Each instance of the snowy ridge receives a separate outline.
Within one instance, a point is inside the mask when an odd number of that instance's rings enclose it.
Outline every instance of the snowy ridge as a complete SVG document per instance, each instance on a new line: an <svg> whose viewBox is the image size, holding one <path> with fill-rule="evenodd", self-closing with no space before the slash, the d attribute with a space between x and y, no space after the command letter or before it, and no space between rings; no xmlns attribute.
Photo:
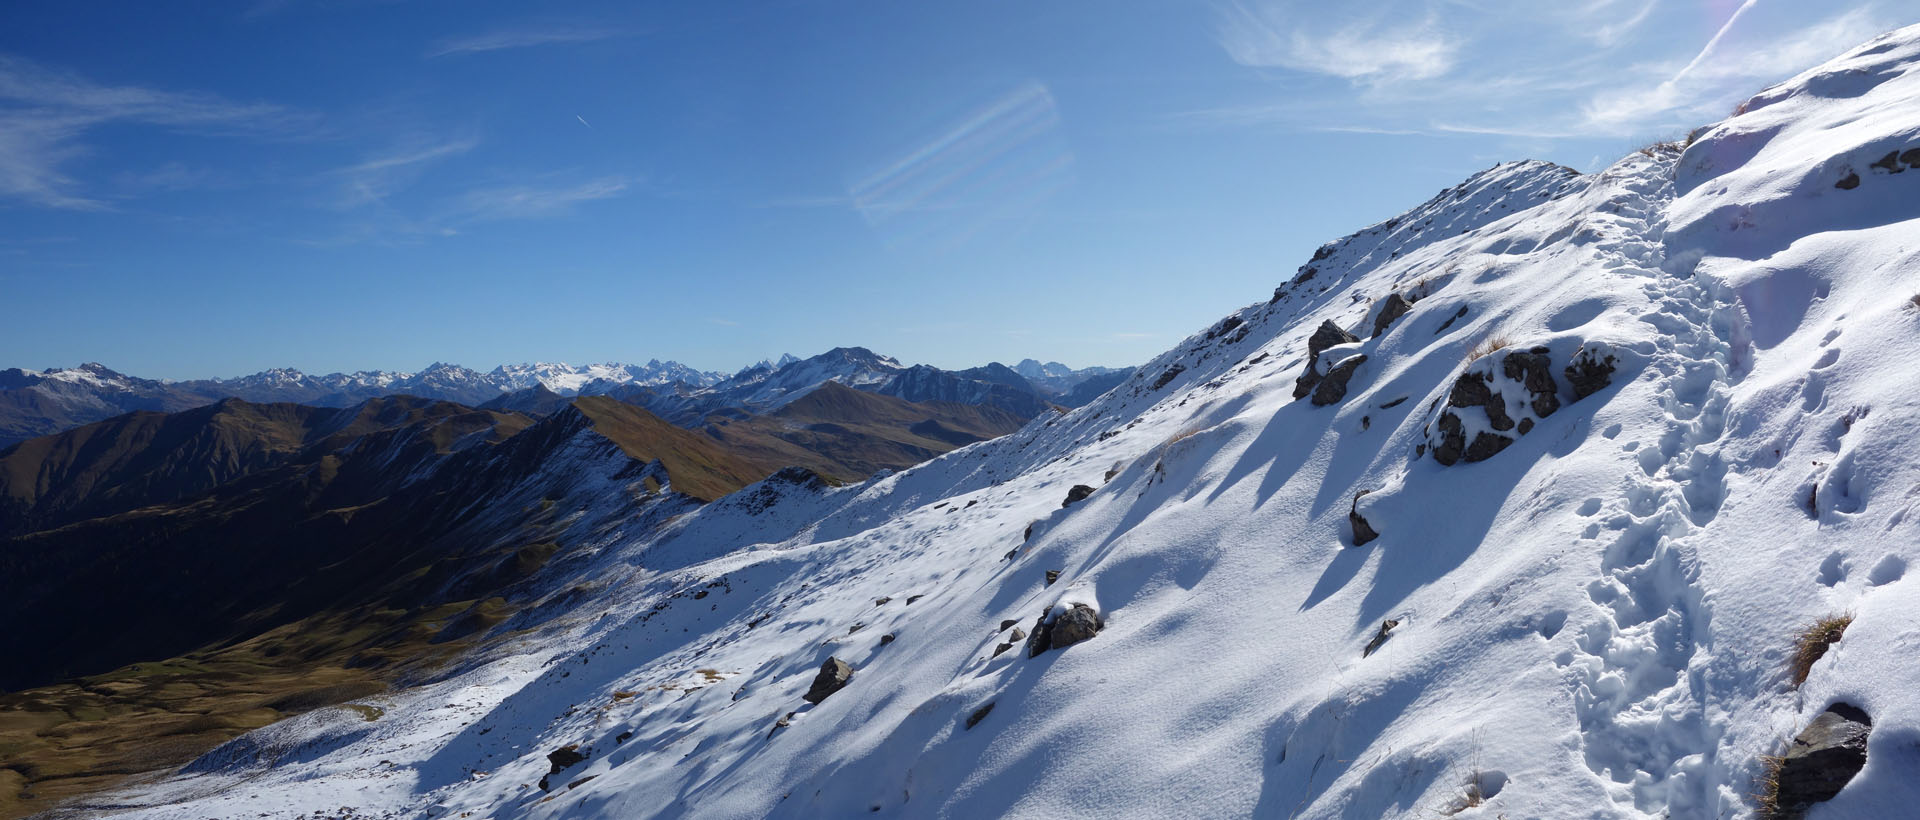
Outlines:
<svg viewBox="0 0 1920 820"><path fill-rule="evenodd" d="M634 497L636 477L589 471L567 499L579 522L539 584L541 621L503 625L495 645L444 678L379 698L385 716L352 738L322 717L260 730L253 748L307 748L291 758L225 753L214 767L112 796L115 815L150 818L353 816L530 818L743 817L1748 817L1759 762L1828 705L1843 700L1874 715L1867 768L1814 817L1901 817L1920 801L1920 684L1915 522L1920 466L1907 451L1919 427L1920 171L1902 152L1920 146L1920 26L1891 34L1765 93L1687 145L1654 145L1590 176L1542 163L1509 163L1479 174L1403 216L1326 246L1267 302L1242 309L1180 343L1095 402L892 475L837 489L785 472L705 507L665 509ZM1491 384L1518 425L1497 453L1444 465L1431 452L1437 421L1464 376ZM1031 657L1009 634L1072 602L1096 609L1105 628L1082 642ZM1292 393L1318 329L1343 330L1344 395L1322 406ZM1857 620L1798 690L1785 677L1796 630L1841 610ZM1556 380L1523 408L1506 365L1519 353L1545 357ZM1583 350L1614 354L1605 384L1579 391L1561 373ZM800 699L829 655L853 667L847 686L815 706ZM1405 316L1379 323L1390 293L1413 302ZM585 758L554 773L548 754L568 746ZM1356 547L1358 517L1379 535ZM1094 493L1062 507L1075 484Z"/></svg>

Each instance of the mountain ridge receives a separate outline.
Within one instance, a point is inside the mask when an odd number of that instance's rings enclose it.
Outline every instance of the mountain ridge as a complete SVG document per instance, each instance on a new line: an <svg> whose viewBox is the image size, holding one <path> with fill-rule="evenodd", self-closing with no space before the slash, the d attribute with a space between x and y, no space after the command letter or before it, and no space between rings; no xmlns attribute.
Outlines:
<svg viewBox="0 0 1920 820"><path fill-rule="evenodd" d="M1633 820L1762 816L1752 794L1799 730L1839 704L1872 720L1861 767L1814 814L1890 818L1912 811L1920 694L1911 658L1920 588L1904 574L1920 556L1905 495L1920 469L1904 452L1914 433L1915 231L1920 85L1920 26L1883 36L1757 96L1728 119L1582 175L1538 161L1496 164L1401 215L1327 244L1266 297L1196 331L1087 405L857 486L820 486L779 474L653 527L629 526L528 581L557 612L553 630L445 680L380 696L382 718L363 728L347 712L263 728L202 758L192 772L99 800L136 819L233 812L288 818L317 805L373 814L546 818L908 816L1610 817ZM1832 612L1854 613L1844 637L1797 683L1785 671L1796 633ZM580 500L589 531L625 503L618 488Z"/></svg>

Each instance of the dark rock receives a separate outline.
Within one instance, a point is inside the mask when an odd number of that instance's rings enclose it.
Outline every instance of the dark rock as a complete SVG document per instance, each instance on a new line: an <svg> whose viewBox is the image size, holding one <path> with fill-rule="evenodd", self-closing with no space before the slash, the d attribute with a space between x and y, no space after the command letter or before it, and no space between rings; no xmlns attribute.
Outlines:
<svg viewBox="0 0 1920 820"><path fill-rule="evenodd" d="M1183 365L1175 364L1170 367L1159 376L1151 387L1152 390L1158 390L1163 388L1186 369Z"/></svg>
<svg viewBox="0 0 1920 820"><path fill-rule="evenodd" d="M1353 545L1357 547L1376 539L1379 535L1366 519L1357 512L1357 501L1371 490L1362 490L1355 494L1350 511L1349 520L1353 531L1354 537Z"/></svg>
<svg viewBox="0 0 1920 820"><path fill-rule="evenodd" d="M1864 711L1845 703L1837 703L1816 717L1793 741L1792 746L1780 762L1777 775L1776 807L1783 812L1800 812L1815 803L1827 801L1838 794L1865 764L1872 720Z"/></svg>
<svg viewBox="0 0 1920 820"><path fill-rule="evenodd" d="M1209 330L1206 338L1210 340L1221 337L1243 325L1243 320L1236 316L1229 316L1224 319L1216 326Z"/></svg>
<svg viewBox="0 0 1920 820"><path fill-rule="evenodd" d="M570 790L586 783L598 777L598 775L589 775L568 783L566 788Z"/></svg>
<svg viewBox="0 0 1920 820"><path fill-rule="evenodd" d="M1315 356L1334 346L1359 342L1360 338L1343 329L1330 320L1325 320L1309 338L1308 345L1310 353Z"/></svg>
<svg viewBox="0 0 1920 820"><path fill-rule="evenodd" d="M875 600L875 606L883 606L891 601L891 597L882 597Z"/></svg>
<svg viewBox="0 0 1920 820"><path fill-rule="evenodd" d="M1459 309L1452 317L1450 317L1436 329L1435 335L1442 333L1449 329L1457 320L1466 316L1469 310L1469 306L1463 305Z"/></svg>
<svg viewBox="0 0 1920 820"><path fill-rule="evenodd" d="M1531 418L1523 418L1518 423L1516 428L1517 432L1523 435L1529 433L1536 424Z"/></svg>
<svg viewBox="0 0 1920 820"><path fill-rule="evenodd" d="M633 737L634 733L630 730L621 732L615 739L617 744L622 744Z"/></svg>
<svg viewBox="0 0 1920 820"><path fill-rule="evenodd" d="M910 605L925 596L922 594L915 594L907 598L905 602L906 605Z"/></svg>
<svg viewBox="0 0 1920 820"><path fill-rule="evenodd" d="M587 760L587 755L579 752L577 745L568 745L552 752L547 755L551 768L549 773L557 773Z"/></svg>
<svg viewBox="0 0 1920 820"><path fill-rule="evenodd" d="M1388 294L1375 318L1372 337L1378 338L1390 327L1392 323L1410 311L1413 304L1397 293Z"/></svg>
<svg viewBox="0 0 1920 820"><path fill-rule="evenodd" d="M854 671L852 667L835 657L829 657L823 664L803 699L810 703L818 704L847 685Z"/></svg>
<svg viewBox="0 0 1920 820"><path fill-rule="evenodd" d="M788 712L785 716L781 717L769 731L767 736L769 739L779 730L790 726L791 719L797 715L797 712Z"/></svg>
<svg viewBox="0 0 1920 820"><path fill-rule="evenodd" d="M1573 392L1574 401L1578 401L1608 386L1616 367L1616 358L1605 344L1590 344L1581 346L1563 372Z"/></svg>
<svg viewBox="0 0 1920 820"><path fill-rule="evenodd" d="M550 765L550 772L539 781L538 786L542 791L550 790L549 777L582 762L587 759L587 755L578 751L578 744L571 744L555 750L547 755Z"/></svg>
<svg viewBox="0 0 1920 820"><path fill-rule="evenodd" d="M1390 632L1401 623L1396 619L1388 619L1383 621L1377 632L1363 650L1363 658L1371 655L1386 641Z"/></svg>
<svg viewBox="0 0 1920 820"><path fill-rule="evenodd" d="M1451 465L1460 461L1475 462L1489 458L1513 442L1513 438L1483 431L1477 434L1470 443L1465 438L1464 425L1455 409L1483 408L1494 430L1507 430L1515 427L1514 421L1506 414L1503 400L1488 388L1482 376L1474 373L1466 373L1458 378L1448 400L1448 409L1440 415L1437 423L1441 436L1432 449L1435 459L1444 465Z"/></svg>
<svg viewBox="0 0 1920 820"><path fill-rule="evenodd" d="M1028 540L1030 540L1033 533L1033 528L1034 524L1030 523L1026 528L1023 535L1023 543Z"/></svg>
<svg viewBox="0 0 1920 820"><path fill-rule="evenodd" d="M1035 657L1051 648L1050 637L1048 626L1053 609L1049 606L1036 620L1034 628L1026 643L1026 650L1029 657Z"/></svg>
<svg viewBox="0 0 1920 820"><path fill-rule="evenodd" d="M965 728L969 730L975 726L987 717L993 709L995 704L990 702L973 711L967 719L965 723Z"/></svg>
<svg viewBox="0 0 1920 820"><path fill-rule="evenodd" d="M1891 151L1880 159L1870 164L1871 168L1881 169L1889 173L1901 173L1906 169L1899 161L1898 157L1899 151Z"/></svg>
<svg viewBox="0 0 1920 820"><path fill-rule="evenodd" d="M1390 409L1403 403L1409 398L1406 396L1402 396L1380 405L1379 404L1380 409Z"/></svg>
<svg viewBox="0 0 1920 820"><path fill-rule="evenodd" d="M1045 573L1045 582L1047 586L1051 586L1052 584L1056 583L1061 573L1061 570L1047 570Z"/></svg>
<svg viewBox="0 0 1920 820"><path fill-rule="evenodd" d="M1010 628L1017 626L1019 620L1015 619L1005 619L1000 624L997 632L1003 632Z"/></svg>
<svg viewBox="0 0 1920 820"><path fill-rule="evenodd" d="M879 640L879 646L886 646L893 642L896 638L895 633L885 633Z"/></svg>
<svg viewBox="0 0 1920 820"><path fill-rule="evenodd" d="M1084 604L1075 604L1050 623L1050 646L1057 650L1094 637L1103 625L1097 613L1090 607Z"/></svg>
<svg viewBox="0 0 1920 820"><path fill-rule="evenodd" d="M1070 489L1066 498L1063 502L1062 507L1064 508L1087 498L1095 491L1094 487L1087 485L1076 485Z"/></svg>
<svg viewBox="0 0 1920 820"><path fill-rule="evenodd" d="M1549 357L1550 351L1547 347L1535 347L1527 352L1507 352L1502 363L1502 370L1506 377L1521 382L1532 397L1529 405L1535 415L1543 418L1559 410L1558 387L1552 376Z"/></svg>
<svg viewBox="0 0 1920 820"><path fill-rule="evenodd" d="M1857 188L1860 183L1860 179L1857 173L1850 172L1836 183L1834 187L1844 190L1851 190Z"/></svg>
<svg viewBox="0 0 1920 820"><path fill-rule="evenodd" d="M1314 389L1310 402L1315 406L1325 406L1337 403L1343 400L1348 391L1348 383L1358 367L1368 361L1364 353L1346 358L1331 368Z"/></svg>
<svg viewBox="0 0 1920 820"><path fill-rule="evenodd" d="M1325 320L1309 338L1305 369L1301 376L1297 378L1293 396L1296 400L1308 396L1324 377L1316 368L1321 352L1338 345L1359 342L1359 338L1345 331L1330 320Z"/></svg>
<svg viewBox="0 0 1920 820"><path fill-rule="evenodd" d="M1504 400L1489 387L1489 377L1482 374L1468 372L1461 375L1456 381L1448 399L1448 406L1456 408L1484 408L1493 429L1500 431L1513 429L1515 422L1507 413Z"/></svg>
<svg viewBox="0 0 1920 820"><path fill-rule="evenodd" d="M1017 641L1023 640L1027 637L1027 633L1022 629L1015 627L1009 637L1010 640Z"/></svg>
<svg viewBox="0 0 1920 820"><path fill-rule="evenodd" d="M1013 648L1014 642L1009 641L998 644L991 653L991 657L995 657Z"/></svg>

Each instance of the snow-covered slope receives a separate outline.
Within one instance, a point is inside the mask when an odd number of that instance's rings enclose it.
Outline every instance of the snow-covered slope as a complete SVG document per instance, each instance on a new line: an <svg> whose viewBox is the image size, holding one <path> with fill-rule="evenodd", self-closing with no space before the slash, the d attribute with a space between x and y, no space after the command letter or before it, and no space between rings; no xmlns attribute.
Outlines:
<svg viewBox="0 0 1920 820"><path fill-rule="evenodd" d="M1845 701L1873 715L1866 768L1813 818L1902 817L1920 803L1920 587L1903 575L1915 560L1920 464L1905 451L1920 431L1920 168L1902 152L1920 148L1920 26L1896 32L1765 93L1688 145L1654 145L1588 177L1545 163L1511 163L1482 172L1405 215L1326 246L1275 295L1194 335L1091 404L891 476L834 489L785 473L685 515L614 515L630 498L613 484L574 496L581 520L545 579L547 622L502 624L495 647L445 676L376 700L378 719L336 708L253 733L173 778L109 798L115 814L142 818L449 817L1480 817L1711 818L1751 816L1760 763L1831 703ZM1094 609L1104 625L1091 639L1033 656L1010 634L1077 603ZM1818 617L1850 610L1856 621L1798 689L1785 669L1796 633ZM801 698L829 656L852 666L848 684L815 706ZM1344 391L1294 388L1309 364ZM1443 464L1450 429L1469 446ZM1095 489L1063 508L1075 484Z"/></svg>

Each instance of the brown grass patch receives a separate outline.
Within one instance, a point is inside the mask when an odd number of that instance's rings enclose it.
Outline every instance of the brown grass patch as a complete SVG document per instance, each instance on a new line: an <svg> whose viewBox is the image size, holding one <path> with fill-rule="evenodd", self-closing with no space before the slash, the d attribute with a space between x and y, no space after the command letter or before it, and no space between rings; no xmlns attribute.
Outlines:
<svg viewBox="0 0 1920 820"><path fill-rule="evenodd" d="M1778 798L1780 773L1785 761L1784 756L1764 755L1760 759L1762 769L1755 782L1756 790L1752 795L1756 806L1756 817L1762 820L1775 820L1786 817L1781 810Z"/></svg>
<svg viewBox="0 0 1920 820"><path fill-rule="evenodd" d="M1794 686L1798 687L1806 681L1814 664L1825 655L1831 645L1840 640L1855 616L1851 613L1823 617L1804 630L1796 640L1790 667Z"/></svg>
<svg viewBox="0 0 1920 820"><path fill-rule="evenodd" d="M1501 334L1491 334L1483 338L1469 349L1465 356L1466 361L1471 362L1510 346L1512 343L1510 338Z"/></svg>

